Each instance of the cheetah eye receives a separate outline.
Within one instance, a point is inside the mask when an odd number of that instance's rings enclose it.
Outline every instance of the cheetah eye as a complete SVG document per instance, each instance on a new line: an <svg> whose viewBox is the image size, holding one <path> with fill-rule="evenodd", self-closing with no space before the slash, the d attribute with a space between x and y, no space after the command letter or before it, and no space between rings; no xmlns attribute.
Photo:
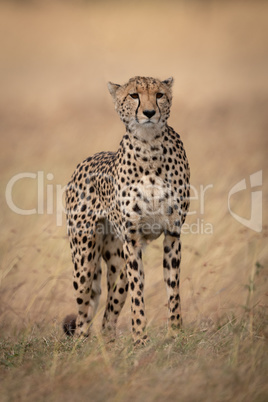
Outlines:
<svg viewBox="0 0 268 402"><path fill-rule="evenodd" d="M138 99L139 97L138 93L133 93L129 95L134 99Z"/></svg>
<svg viewBox="0 0 268 402"><path fill-rule="evenodd" d="M163 97L163 93L157 93L156 96L157 99L159 99Z"/></svg>

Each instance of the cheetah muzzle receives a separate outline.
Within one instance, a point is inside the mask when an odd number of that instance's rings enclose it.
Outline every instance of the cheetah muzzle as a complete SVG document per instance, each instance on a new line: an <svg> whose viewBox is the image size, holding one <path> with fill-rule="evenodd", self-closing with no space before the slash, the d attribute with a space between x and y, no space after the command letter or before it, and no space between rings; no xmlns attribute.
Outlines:
<svg viewBox="0 0 268 402"><path fill-rule="evenodd" d="M122 139L117 152L101 152L90 157L77 166L67 187L66 198L67 225L74 268L74 277L73 282L78 310L77 316L67 316L64 322L64 331L71 336L75 331L78 336L88 336L92 322L97 309L101 292L101 257L107 263L107 275L108 295L102 325L103 329L114 337L118 318L129 291L131 298L132 334L135 344L143 343L147 340L144 296L144 272L142 260L142 250L143 244L164 234L163 249L163 267L168 299L168 321L170 327L180 328L181 322L181 312L179 286L181 253L180 233L189 207L189 184L190 172L187 158L180 136L167 124L172 100L172 78L162 81L148 77L133 77L123 86L108 83L108 87L115 104L115 108L126 127L126 132Z"/></svg>

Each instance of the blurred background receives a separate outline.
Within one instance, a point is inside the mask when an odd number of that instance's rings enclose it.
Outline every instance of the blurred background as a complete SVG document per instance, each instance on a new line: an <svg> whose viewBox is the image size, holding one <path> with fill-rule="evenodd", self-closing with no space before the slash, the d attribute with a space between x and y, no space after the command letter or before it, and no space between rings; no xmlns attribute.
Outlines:
<svg viewBox="0 0 268 402"><path fill-rule="evenodd" d="M254 303L259 310L267 308L267 180L268 79L268 4L264 1L101 1L21 1L0 1L0 169L1 209L0 270L0 327L3 333L32 324L60 325L62 317L76 309L72 287L72 266L64 219L60 209L63 190L77 164L93 153L106 150L116 151L124 131L107 89L107 81L123 84L134 75L154 76L163 79L173 76L175 81L170 124L181 135L190 163L194 198L183 239L182 272L182 305L185 324L211 325L226 315L241 314L248 303ZM167 318L165 289L162 277L162 238L146 248L145 256L147 312L150 326L164 326ZM251 202L250 175L262 171L262 185L256 189L262 192L262 230L257 232L239 223L228 211L228 195L233 186L245 178L248 189L233 195L230 205L234 214L250 220ZM123 311L119 327L125 332L130 326L128 305ZM253 279L256 283L254 298L249 301L247 284ZM14 205L23 210L37 210L34 214L24 215L14 212ZM100 321L106 295L105 284L99 312L96 321ZM13 211L10 207L10 187L12 191ZM15 174L18 180L8 186Z"/></svg>

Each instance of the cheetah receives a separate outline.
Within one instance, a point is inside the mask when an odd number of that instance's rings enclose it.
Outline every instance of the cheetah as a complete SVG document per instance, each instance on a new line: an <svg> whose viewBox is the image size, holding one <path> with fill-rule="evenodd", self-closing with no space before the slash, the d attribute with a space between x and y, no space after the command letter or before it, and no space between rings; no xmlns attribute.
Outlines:
<svg viewBox="0 0 268 402"><path fill-rule="evenodd" d="M149 77L136 76L123 85L108 82L108 88L115 104L115 108L126 127L126 131L116 152L100 152L88 158L78 165L67 186L66 201L67 228L74 267L73 287L75 291L78 315L65 317L64 330L68 335L88 336L98 305L101 292L101 258L106 262L108 294L101 328L115 338L118 318L129 291L131 300L132 337L135 345L147 343L145 304L144 299L144 270L142 260L142 250L144 244L164 234L163 247L163 267L168 299L168 322L170 328L180 328L182 322L179 286L180 280L181 245L180 234L189 206L190 173L188 161L180 136L167 123L171 108L173 77L163 81Z"/></svg>

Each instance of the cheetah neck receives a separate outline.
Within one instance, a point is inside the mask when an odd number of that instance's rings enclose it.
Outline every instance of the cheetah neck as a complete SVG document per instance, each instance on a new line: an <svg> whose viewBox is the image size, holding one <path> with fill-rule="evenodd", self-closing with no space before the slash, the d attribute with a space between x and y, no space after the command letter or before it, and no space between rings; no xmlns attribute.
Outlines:
<svg viewBox="0 0 268 402"><path fill-rule="evenodd" d="M154 169L162 163L163 157L163 150L162 146L163 140L163 135L165 131L165 128L153 127L143 128L143 127L126 133L126 137L128 140L125 144L127 148L133 155L134 159L140 163L148 168Z"/></svg>
<svg viewBox="0 0 268 402"><path fill-rule="evenodd" d="M134 126L130 128L132 129L127 129L127 134L129 135L130 139L133 139L133 141L139 142L142 144L148 144L146 143L152 144L161 143L161 138L162 140L163 135L167 128L167 126L161 126L156 124L152 125L143 125L137 124L139 125L132 125Z"/></svg>
<svg viewBox="0 0 268 402"><path fill-rule="evenodd" d="M163 129L164 128L157 125L139 125L141 124L134 126L132 130L128 130L131 135L137 139L144 142L144 141L149 142L153 141L158 138L162 133Z"/></svg>

